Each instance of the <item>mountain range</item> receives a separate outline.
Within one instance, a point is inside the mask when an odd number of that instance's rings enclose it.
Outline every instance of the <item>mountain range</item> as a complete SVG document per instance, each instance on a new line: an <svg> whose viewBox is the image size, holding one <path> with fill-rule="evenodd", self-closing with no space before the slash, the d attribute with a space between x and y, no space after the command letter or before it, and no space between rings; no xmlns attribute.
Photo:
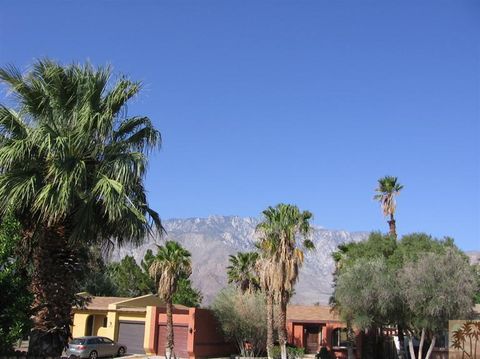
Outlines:
<svg viewBox="0 0 480 359"><path fill-rule="evenodd" d="M192 253L192 281L194 286L202 291L204 298L202 305L209 305L217 293L227 285L226 268L228 264L229 255L235 254L240 251L250 251L254 249L254 244L258 237L255 232L256 225L260 222L257 218L232 216L211 216L207 218L172 219L162 222L167 232L162 238L158 235L149 237L143 244L137 247L129 245L114 249L110 255L110 260L117 261L127 255L133 256L139 264L147 250L151 249L156 252L156 244L160 245L166 240L174 240L179 242ZM368 236L368 232L350 232L339 230L330 230L314 226L311 238L315 245L315 250L306 253L304 265L301 270L292 303L303 304L328 303L332 290L332 274L334 266L331 254L339 244L351 241L358 241L364 239Z"/></svg>
<svg viewBox="0 0 480 359"><path fill-rule="evenodd" d="M229 256L241 251L249 251L254 250L254 244L258 239L255 229L260 220L250 217L226 216L211 216L207 218L170 219L163 222L167 234L163 236L156 235L148 237L144 243L137 247L126 245L120 248L116 247L110 254L109 260L117 261L128 255L134 256L138 264L142 260L146 251L151 248L155 253L158 246L166 240L178 241L192 253L192 281L194 286L201 290L204 297L202 305L207 305L211 303L217 293L227 285L226 268L228 264ZM295 288L295 293L291 303L300 304L327 304L332 291L332 275L334 268L334 264L331 254L340 244L352 241L359 241L368 238L368 232L351 232L340 230L331 230L320 227L314 226L311 238L315 245L315 250L306 253L304 264L300 272L299 280ZM480 263L480 251L466 252L472 263Z"/></svg>

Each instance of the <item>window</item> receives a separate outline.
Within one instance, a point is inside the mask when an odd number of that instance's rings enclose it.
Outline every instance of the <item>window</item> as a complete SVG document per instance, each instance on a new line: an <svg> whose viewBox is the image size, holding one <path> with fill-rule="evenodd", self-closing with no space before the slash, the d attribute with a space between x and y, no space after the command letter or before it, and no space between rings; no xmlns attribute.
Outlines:
<svg viewBox="0 0 480 359"><path fill-rule="evenodd" d="M347 330L346 328L338 328L333 330L332 337L332 346L335 347L347 347L348 345Z"/></svg>
<svg viewBox="0 0 480 359"><path fill-rule="evenodd" d="M106 315L103 319L103 325L101 326L106 327L107 327L107 318Z"/></svg>
<svg viewBox="0 0 480 359"><path fill-rule="evenodd" d="M112 344L114 343L111 339L104 337L102 338L105 344Z"/></svg>

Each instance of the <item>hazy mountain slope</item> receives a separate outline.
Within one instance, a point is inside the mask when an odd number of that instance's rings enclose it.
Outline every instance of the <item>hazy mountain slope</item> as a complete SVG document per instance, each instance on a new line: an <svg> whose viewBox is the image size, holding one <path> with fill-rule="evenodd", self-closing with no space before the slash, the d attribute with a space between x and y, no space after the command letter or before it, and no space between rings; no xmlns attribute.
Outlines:
<svg viewBox="0 0 480 359"><path fill-rule="evenodd" d="M256 238L255 230L258 220L253 218L212 216L207 218L172 219L164 222L167 233L165 239L178 241L192 253L193 269L192 279L195 286L201 290L204 295L204 305L208 305L219 290L227 284L226 273L226 267L228 263L228 256L239 251L248 251L253 249ZM331 290L333 263L330 253L341 243L360 240L366 238L367 233L363 232L351 233L344 231L334 231L316 227L312 237L317 250L306 254L305 263L300 274L300 280L296 287L296 293L293 299L292 303L312 304L316 302L327 303ZM161 244L162 240L158 238L151 238L141 246L134 248L130 246L115 249L111 255L111 260L118 260L127 255L133 255L139 263L147 249L156 250L156 244Z"/></svg>

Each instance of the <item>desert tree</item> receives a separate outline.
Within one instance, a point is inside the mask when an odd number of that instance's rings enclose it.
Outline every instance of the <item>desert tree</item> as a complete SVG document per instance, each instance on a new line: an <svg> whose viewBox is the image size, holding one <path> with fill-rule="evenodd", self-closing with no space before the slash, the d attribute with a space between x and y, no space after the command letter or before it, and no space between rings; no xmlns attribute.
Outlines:
<svg viewBox="0 0 480 359"><path fill-rule="evenodd" d="M266 328L263 321L259 320L259 318L265 317L265 300L262 292L256 291L247 291L243 292L238 288L230 286L220 291L214 300L211 307L220 324L222 332L226 339L236 343L242 357L254 357L258 356L264 352L266 339Z"/></svg>
<svg viewBox="0 0 480 359"><path fill-rule="evenodd" d="M420 338L419 351L415 354L412 340L409 341L410 358L415 359L429 359L435 345L437 335L448 327L448 321L455 319L468 319L472 313L476 284L473 269L465 255L454 248L450 247L443 252L433 252L425 253L417 259L406 262L399 274L398 282L402 291L402 295L409 310L407 321L407 328L411 338L415 337ZM427 354L423 355L423 346L427 338L430 342Z"/></svg>

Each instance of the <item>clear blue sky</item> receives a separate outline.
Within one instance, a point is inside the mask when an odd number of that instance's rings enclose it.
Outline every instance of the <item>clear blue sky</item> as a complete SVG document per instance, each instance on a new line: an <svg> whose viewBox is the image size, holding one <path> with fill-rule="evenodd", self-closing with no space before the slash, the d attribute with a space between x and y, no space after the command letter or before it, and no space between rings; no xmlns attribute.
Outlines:
<svg viewBox="0 0 480 359"><path fill-rule="evenodd" d="M213 1L40 1L0 0L0 65L14 64L25 70L34 59L47 56L65 62L89 60L95 64L112 64L117 71L144 82L144 92L129 108L129 113L150 115L164 137L164 146L151 160L147 183L151 204L165 218L216 215L257 216L266 206L290 201L314 212L316 224L329 228L351 230L387 230L387 225L372 197L377 178L387 174L398 176L405 188L398 200L398 226L400 234L423 230L436 236L452 235L463 249L480 249L480 1L410 1Z"/></svg>

